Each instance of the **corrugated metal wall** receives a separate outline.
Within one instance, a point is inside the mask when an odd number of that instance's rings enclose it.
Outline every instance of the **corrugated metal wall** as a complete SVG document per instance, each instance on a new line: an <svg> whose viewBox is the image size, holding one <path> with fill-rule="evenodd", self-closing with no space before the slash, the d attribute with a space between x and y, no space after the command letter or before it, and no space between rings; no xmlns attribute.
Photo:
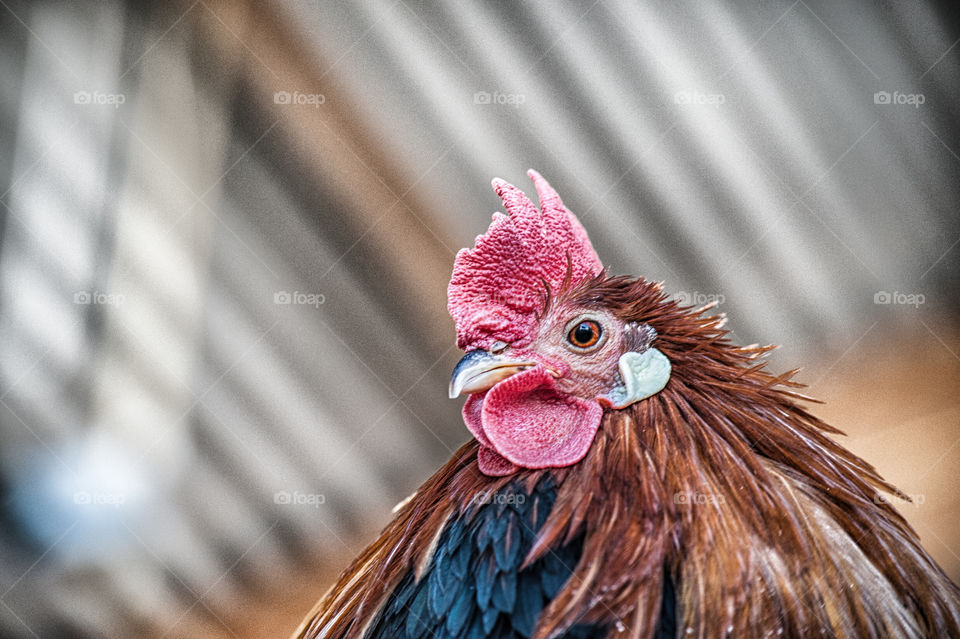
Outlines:
<svg viewBox="0 0 960 639"><path fill-rule="evenodd" d="M467 435L444 386L457 356L444 293L454 253L482 231L499 204L488 185L495 174L529 188L523 173L531 165L548 177L586 226L613 272L643 274L692 303L718 299L739 341L783 343L778 366L807 365L814 394L837 400L839 425L865 436L858 445L882 458L881 470L930 498L922 511L934 551L956 575L960 565L951 479L960 465L956 313L960 280L959 32L947 11L926 3L751 2L734 8L722 3L539 2L431 3L410 0L136 3L111 0L89 5L5 0L0 5L0 216L0 467L3 529L0 538L0 631L5 636L279 636L288 632L331 577L389 517L389 508L432 472ZM871 421L885 424L882 439L858 425L857 400L877 406L902 374L914 393ZM896 372L892 380L849 365L863 360ZM913 451L906 467L889 451L900 445Z"/></svg>

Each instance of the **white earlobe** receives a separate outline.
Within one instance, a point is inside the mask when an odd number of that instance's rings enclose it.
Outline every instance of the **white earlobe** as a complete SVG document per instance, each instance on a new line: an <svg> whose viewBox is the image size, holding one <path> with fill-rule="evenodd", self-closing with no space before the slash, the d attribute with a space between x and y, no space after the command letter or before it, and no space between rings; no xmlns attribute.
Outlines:
<svg viewBox="0 0 960 639"><path fill-rule="evenodd" d="M618 362L620 375L622 382L602 398L609 402L613 408L620 409L660 392L666 385L669 380L672 368L669 360L660 350L653 348L649 348L641 353L635 352L627 352L620 357Z"/></svg>

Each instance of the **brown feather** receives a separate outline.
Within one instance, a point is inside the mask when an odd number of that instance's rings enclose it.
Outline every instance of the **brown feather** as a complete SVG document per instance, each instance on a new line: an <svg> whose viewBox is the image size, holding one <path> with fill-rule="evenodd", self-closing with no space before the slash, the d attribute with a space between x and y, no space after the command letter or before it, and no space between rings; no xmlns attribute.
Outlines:
<svg viewBox="0 0 960 639"><path fill-rule="evenodd" d="M683 637L764 636L909 637L960 636L960 593L922 548L916 534L879 493L886 492L906 497L879 476L874 468L826 436L841 433L798 406L794 370L776 377L765 372L759 359L773 347L736 347L728 342L719 316L705 317L666 298L659 287L642 280L602 275L561 294L578 305L608 308L624 321L649 323L658 333L655 344L671 361L674 373L664 391L624 410L608 411L587 457L570 468L522 472L510 478L487 478L476 469L476 442L468 443L404 505L380 537L355 560L306 620L295 637L360 637L393 588L406 573L426 561L438 529L468 508L473 496L520 476L534 483L542 473L553 473L559 484L556 502L527 557L527 564L582 534L584 554L566 585L542 614L534 636L538 639L554 638L575 623L599 623L610 627L610 637L650 638L656 629L665 574L677 583L678 622Z"/></svg>

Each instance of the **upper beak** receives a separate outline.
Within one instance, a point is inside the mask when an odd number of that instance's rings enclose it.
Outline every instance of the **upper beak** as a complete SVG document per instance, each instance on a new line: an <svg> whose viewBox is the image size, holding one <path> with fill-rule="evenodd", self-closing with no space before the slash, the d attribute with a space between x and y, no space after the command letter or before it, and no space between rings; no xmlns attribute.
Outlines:
<svg viewBox="0 0 960 639"><path fill-rule="evenodd" d="M514 360L482 350L475 350L466 354L457 364L453 372L449 387L449 397L453 399L464 393L475 393L487 390L499 382L519 372L535 366L536 362L529 360Z"/></svg>

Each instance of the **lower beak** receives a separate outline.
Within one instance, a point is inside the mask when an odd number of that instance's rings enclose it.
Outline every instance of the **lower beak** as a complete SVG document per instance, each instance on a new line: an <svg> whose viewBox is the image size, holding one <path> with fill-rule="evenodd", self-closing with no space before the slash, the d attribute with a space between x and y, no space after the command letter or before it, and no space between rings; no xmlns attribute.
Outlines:
<svg viewBox="0 0 960 639"><path fill-rule="evenodd" d="M481 350L475 350L466 354L457 364L453 372L449 387L449 397L453 399L465 393L475 393L487 390L499 382L519 372L536 366L536 362L529 360L514 360Z"/></svg>

